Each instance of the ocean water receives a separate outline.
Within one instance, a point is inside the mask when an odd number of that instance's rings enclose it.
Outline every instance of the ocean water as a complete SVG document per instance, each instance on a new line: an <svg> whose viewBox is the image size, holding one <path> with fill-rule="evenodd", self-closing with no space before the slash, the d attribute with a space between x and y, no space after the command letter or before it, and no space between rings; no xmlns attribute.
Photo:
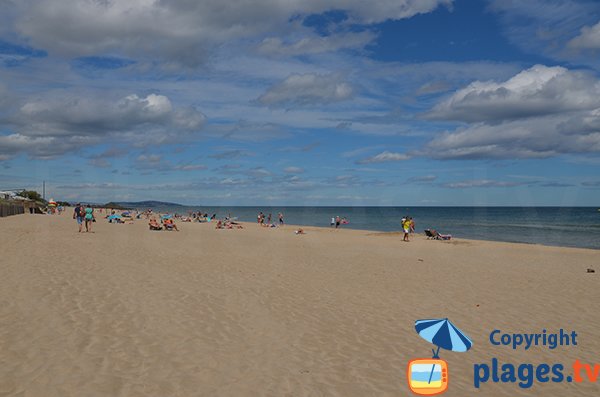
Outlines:
<svg viewBox="0 0 600 397"><path fill-rule="evenodd" d="M336 216L345 217L351 222L344 228L389 232L401 230L400 221L405 214L414 218L417 232L422 233L424 229L433 228L444 234L450 234L459 238L512 242L600 249L600 211L595 207L267 207L199 207L162 208L161 211L186 214L190 211L202 211L224 217L230 214L242 221L256 222L258 211L273 215L272 221L277 224L277 214L282 211L287 224L329 227L331 218Z"/></svg>

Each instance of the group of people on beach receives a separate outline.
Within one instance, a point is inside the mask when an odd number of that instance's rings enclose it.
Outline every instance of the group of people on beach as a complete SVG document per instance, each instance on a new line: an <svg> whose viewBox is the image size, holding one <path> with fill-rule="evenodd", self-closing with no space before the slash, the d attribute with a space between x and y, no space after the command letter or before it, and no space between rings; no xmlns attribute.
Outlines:
<svg viewBox="0 0 600 397"><path fill-rule="evenodd" d="M267 217L262 211L260 211L257 216L257 222L260 226L271 227L276 227L275 223L272 223L272 215L270 212ZM284 225L284 218L283 213L279 212L277 216L278 216L279 225L282 226Z"/></svg>
<svg viewBox="0 0 600 397"><path fill-rule="evenodd" d="M172 217L178 218L183 221L209 222L214 219L216 220L216 213L211 217L206 213L199 211L196 213L190 213L188 217L184 217L177 215L161 217L162 226L153 215L153 211L149 209L143 212L137 212L135 217L139 219L144 215L149 221L148 225L150 230L179 230ZM77 222L79 226L79 232L83 232L83 226L85 225L85 232L92 232L92 224L96 221L93 208L88 204L84 207L81 203L77 203L74 209L73 217ZM401 220L401 224L404 235L402 240L409 243L409 235L415 232L415 223L413 218L409 216L404 216ZM229 216L221 220L217 220L215 229L223 229L242 228L244 227L235 221L236 218ZM272 222L272 214L265 215L262 211L257 214L257 222L260 226L269 227L276 227L277 225ZM339 228L342 225L350 223L345 217L336 216L331 218L331 227ZM280 227L284 225L284 216L280 211L277 215ZM294 233L299 234L304 234L304 230L299 229ZM110 219L111 215L116 215L114 210L106 217Z"/></svg>
<svg viewBox="0 0 600 397"><path fill-rule="evenodd" d="M335 227L337 229L342 225L350 224L349 223L349 221L344 217L341 218L338 216L331 218L330 225L331 227Z"/></svg>

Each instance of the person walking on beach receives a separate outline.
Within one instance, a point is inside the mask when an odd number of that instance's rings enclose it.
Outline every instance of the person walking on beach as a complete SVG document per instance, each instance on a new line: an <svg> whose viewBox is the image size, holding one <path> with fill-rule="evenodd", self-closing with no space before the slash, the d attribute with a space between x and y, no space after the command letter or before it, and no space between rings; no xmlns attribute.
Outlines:
<svg viewBox="0 0 600 397"><path fill-rule="evenodd" d="M410 220L408 216L407 216L402 219L402 226L404 233L403 241L408 242L409 242L410 222Z"/></svg>
<svg viewBox="0 0 600 397"><path fill-rule="evenodd" d="M335 228L338 229L340 225L340 223L341 221L339 216L336 216L335 219Z"/></svg>
<svg viewBox="0 0 600 397"><path fill-rule="evenodd" d="M270 225L271 225L272 215L270 212L267 219L267 224Z"/></svg>
<svg viewBox="0 0 600 397"><path fill-rule="evenodd" d="M79 227L79 231L77 232L81 233L82 231L83 224L85 213L85 212L83 208L79 202L74 209L73 218L74 220L75 218Z"/></svg>
<svg viewBox="0 0 600 397"><path fill-rule="evenodd" d="M278 215L279 221L279 223L282 227L284 224L284 218L282 213L280 212Z"/></svg>
<svg viewBox="0 0 600 397"><path fill-rule="evenodd" d="M92 232L92 224L94 220L93 209L94 208L91 208L90 204L88 204L85 209L85 222L86 232Z"/></svg>

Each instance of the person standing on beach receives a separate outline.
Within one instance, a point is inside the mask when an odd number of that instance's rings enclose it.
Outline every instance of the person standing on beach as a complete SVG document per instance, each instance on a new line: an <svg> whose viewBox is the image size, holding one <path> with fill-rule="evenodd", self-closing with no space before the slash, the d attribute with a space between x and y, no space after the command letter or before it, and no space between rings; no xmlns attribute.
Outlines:
<svg viewBox="0 0 600 397"><path fill-rule="evenodd" d="M85 222L86 232L91 232L92 230L92 223L94 219L93 210L89 204L88 204L85 209Z"/></svg>
<svg viewBox="0 0 600 397"><path fill-rule="evenodd" d="M278 215L279 221L279 223L282 227L284 224L284 218L282 213L280 212Z"/></svg>
<svg viewBox="0 0 600 397"><path fill-rule="evenodd" d="M270 212L267 219L267 224L270 225L271 225L272 218L272 214Z"/></svg>
<svg viewBox="0 0 600 397"><path fill-rule="evenodd" d="M335 228L338 229L340 225L340 218L341 217L337 216L335 218Z"/></svg>
<svg viewBox="0 0 600 397"><path fill-rule="evenodd" d="M83 232L82 231L84 217L85 213L83 208L79 202L74 209L73 218L74 219L76 219L77 223L79 226L79 233Z"/></svg>

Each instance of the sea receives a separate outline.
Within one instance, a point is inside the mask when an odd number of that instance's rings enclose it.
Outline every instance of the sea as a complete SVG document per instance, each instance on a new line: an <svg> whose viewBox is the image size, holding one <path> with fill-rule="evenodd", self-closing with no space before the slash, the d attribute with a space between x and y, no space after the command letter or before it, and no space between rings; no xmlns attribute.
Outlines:
<svg viewBox="0 0 600 397"><path fill-rule="evenodd" d="M558 246L600 249L600 209L596 207L272 207L268 206L256 207L229 207L199 206L181 207L174 207L156 208L162 212L178 213L184 215L191 211L201 211L222 218L230 216L242 221L256 222L257 214L261 211L267 215L272 213L272 222L277 224L277 213L283 213L286 224L326 227L330 227L331 218L336 216L345 217L349 222L344 228L384 232L401 231L400 221L405 215L414 218L417 232L423 233L424 229L434 229L443 234L450 234L456 238L501 241Z"/></svg>

